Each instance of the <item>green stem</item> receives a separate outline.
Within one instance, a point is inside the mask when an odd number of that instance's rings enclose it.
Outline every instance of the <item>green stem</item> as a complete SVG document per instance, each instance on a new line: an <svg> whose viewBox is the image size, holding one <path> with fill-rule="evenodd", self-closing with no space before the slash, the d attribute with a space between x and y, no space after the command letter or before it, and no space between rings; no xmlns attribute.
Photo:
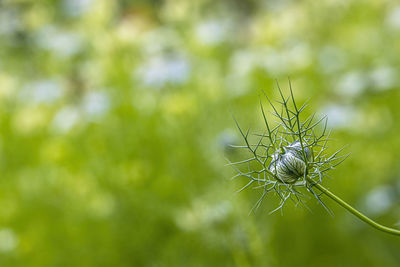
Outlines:
<svg viewBox="0 0 400 267"><path fill-rule="evenodd" d="M316 184L313 180L309 180L309 182L312 182L314 186L322 192L347 210L360 219L371 226L381 231L391 234L400 236L400 230L395 229L384 226L374 221L357 210L344 201L324 187L320 184Z"/></svg>

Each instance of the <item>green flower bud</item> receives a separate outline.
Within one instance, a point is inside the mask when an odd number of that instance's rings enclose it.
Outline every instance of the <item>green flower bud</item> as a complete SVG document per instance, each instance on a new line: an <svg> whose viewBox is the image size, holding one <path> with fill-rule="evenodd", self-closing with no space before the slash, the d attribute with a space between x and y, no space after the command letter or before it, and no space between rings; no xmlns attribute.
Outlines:
<svg viewBox="0 0 400 267"><path fill-rule="evenodd" d="M284 152L277 152L272 155L272 160L270 164L268 169L277 176L278 179L285 183L293 183L297 181L301 177L305 174L306 170L306 161L310 160L311 156L311 152L308 147L304 147L304 153L303 153L300 141L296 141L291 144L283 148ZM305 160L304 155L306 156L307 160Z"/></svg>

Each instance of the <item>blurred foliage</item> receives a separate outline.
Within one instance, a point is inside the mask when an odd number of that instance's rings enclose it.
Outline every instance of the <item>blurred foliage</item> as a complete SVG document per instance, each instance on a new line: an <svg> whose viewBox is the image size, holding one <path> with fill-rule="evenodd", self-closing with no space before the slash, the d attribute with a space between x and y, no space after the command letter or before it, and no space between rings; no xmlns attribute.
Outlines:
<svg viewBox="0 0 400 267"><path fill-rule="evenodd" d="M101 0L0 1L0 266L396 266L400 266L399 239L372 229L327 200L336 217L331 217L311 198L308 204L313 212L291 206L285 207L284 216L267 214L277 205L277 199L269 196L255 215L247 216L261 191L251 190L238 194L233 193L246 181L228 179L235 171L225 166L225 158L241 158L240 153L227 145L241 142L231 117L231 111L244 128L263 130L258 96L261 88L273 98L277 97L274 79L287 89L287 77L291 78L297 100L301 103L310 98L310 113L327 114L336 140L331 146L338 147L348 143L352 156L331 174L333 179L325 182L330 189L389 227L400 221L400 122L400 91L398 74L400 70L400 6L397 1L344 1L168 0L111 1Z"/></svg>

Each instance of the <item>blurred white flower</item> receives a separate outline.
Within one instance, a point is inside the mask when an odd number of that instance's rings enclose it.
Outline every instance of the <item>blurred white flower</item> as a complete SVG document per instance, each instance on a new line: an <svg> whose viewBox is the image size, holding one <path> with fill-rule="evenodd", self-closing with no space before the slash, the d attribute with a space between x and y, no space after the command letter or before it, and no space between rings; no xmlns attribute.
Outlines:
<svg viewBox="0 0 400 267"><path fill-rule="evenodd" d="M12 230L8 228L4 228L0 229L0 252L9 252L15 249L18 243L18 238L13 230Z"/></svg>
<svg viewBox="0 0 400 267"><path fill-rule="evenodd" d="M20 19L17 13L15 10L9 9L3 8L5 9L0 9L0 35L6 35L14 33L22 27L22 24Z"/></svg>
<svg viewBox="0 0 400 267"><path fill-rule="evenodd" d="M392 188L388 186L381 186L377 188L376 188L369 192L365 198L364 203L365 204L363 204L370 214L377 216L381 215L387 212L391 207L393 203L394 199L394 193Z"/></svg>
<svg viewBox="0 0 400 267"><path fill-rule="evenodd" d="M199 40L199 42L205 45L216 45L222 42L227 38L228 32L228 23L226 22L215 20L210 20L208 21L202 22L198 24L195 30L197 39Z"/></svg>
<svg viewBox="0 0 400 267"><path fill-rule="evenodd" d="M109 110L110 106L110 102L109 97L106 93L97 91L93 91L86 94L83 100L82 105L82 109L85 114L91 119L95 119L95 118L103 115Z"/></svg>
<svg viewBox="0 0 400 267"><path fill-rule="evenodd" d="M174 50L175 51L180 51L186 47L182 40L181 40L180 36L176 31L171 28L167 27L160 27L153 30L147 32L137 39L141 48L143 55L147 57L153 57L158 55L160 56L166 51Z"/></svg>
<svg viewBox="0 0 400 267"><path fill-rule="evenodd" d="M226 86L230 92L230 95L237 96L243 95L249 89L250 81L250 75L253 69L259 66L259 60L256 53L250 50L243 50L245 49L234 52L230 59L230 70L225 78Z"/></svg>
<svg viewBox="0 0 400 267"><path fill-rule="evenodd" d="M75 33L65 32L60 30L53 26L45 26L40 29L36 35L36 44L43 49L48 50L54 53L54 55L64 58L72 56L79 52L82 46L82 40L80 36Z"/></svg>
<svg viewBox="0 0 400 267"><path fill-rule="evenodd" d="M389 11L385 19L385 21L388 26L389 27L396 30L400 30L400 6L396 6L398 7L395 7Z"/></svg>
<svg viewBox="0 0 400 267"><path fill-rule="evenodd" d="M249 89L251 84L248 76L246 75L236 75L233 73L231 73L226 76L225 83L226 83L226 87L229 91L229 95L235 97L237 97L245 94Z"/></svg>
<svg viewBox="0 0 400 267"><path fill-rule="evenodd" d="M259 60L260 60L259 64L268 72L273 75L278 75L286 72L289 67L286 63L284 55L283 55L274 49L273 48L269 48L264 50L259 53Z"/></svg>
<svg viewBox="0 0 400 267"><path fill-rule="evenodd" d="M370 74L370 78L372 83L371 85L372 89L380 91L389 89L394 86L395 86L397 79L396 72L394 68L386 66L387 67L379 67L373 70Z"/></svg>
<svg viewBox="0 0 400 267"><path fill-rule="evenodd" d="M155 56L151 58L142 66L135 71L135 75L144 85L158 88L163 86L168 83L176 84L180 84L184 83L188 80L190 73L190 66L189 62L185 57L176 55Z"/></svg>
<svg viewBox="0 0 400 267"><path fill-rule="evenodd" d="M283 12L286 8L286 10L290 8L287 7L291 4L291 0L282 0L278 1L260 1L260 7L268 12L273 13Z"/></svg>
<svg viewBox="0 0 400 267"><path fill-rule="evenodd" d="M55 79L44 79L46 80L41 80L33 82L27 85L20 91L19 95L19 99L24 102L32 103L37 104L49 104L54 102L60 99L63 95L63 91L61 85L59 81Z"/></svg>
<svg viewBox="0 0 400 267"><path fill-rule="evenodd" d="M63 133L67 132L74 126L79 122L80 117L79 110L76 108L71 106L67 106L58 111L55 116L52 122L52 126L55 130L60 132Z"/></svg>
<svg viewBox="0 0 400 267"><path fill-rule="evenodd" d="M224 130L218 134L217 139L217 143L220 148L225 149L229 149L231 144L232 145L233 145L238 142L236 132L231 129L226 129Z"/></svg>
<svg viewBox="0 0 400 267"><path fill-rule="evenodd" d="M304 68L308 66L312 63L312 56L309 45L307 43L301 42L296 42L296 44L292 46L286 51L284 52L286 59L286 61L288 65L291 70L296 70Z"/></svg>
<svg viewBox="0 0 400 267"><path fill-rule="evenodd" d="M219 222L225 219L229 214L232 210L232 206L230 202L225 201L211 205L200 200L196 200L193 204L191 209L184 211L180 212L176 218L176 222L178 226L187 231L194 231L204 227L207 228L211 225L215 223Z"/></svg>
<svg viewBox="0 0 400 267"><path fill-rule="evenodd" d="M88 11L92 6L93 0L63 0L63 5L65 12L71 16L78 16Z"/></svg>
<svg viewBox="0 0 400 267"><path fill-rule="evenodd" d="M325 115L329 118L328 123L329 127L338 128L355 128L360 122L362 113L353 107L349 106L333 104L331 104L326 106L322 109L321 113Z"/></svg>
<svg viewBox="0 0 400 267"><path fill-rule="evenodd" d="M323 48L322 48L320 52L318 57L318 61L322 71L326 73L330 73L338 71L342 69L346 64L346 58L345 54L342 50L337 47L333 46L327 46Z"/></svg>
<svg viewBox="0 0 400 267"><path fill-rule="evenodd" d="M360 71L355 71L348 73L339 78L339 80L335 88L337 92L346 97L356 97L358 96L367 88L368 84L368 78L365 74Z"/></svg>
<svg viewBox="0 0 400 267"><path fill-rule="evenodd" d="M258 58L257 54L252 51L246 50L239 50L235 52L234 52L230 59L230 72L234 75L248 75L254 68L258 66L259 56Z"/></svg>

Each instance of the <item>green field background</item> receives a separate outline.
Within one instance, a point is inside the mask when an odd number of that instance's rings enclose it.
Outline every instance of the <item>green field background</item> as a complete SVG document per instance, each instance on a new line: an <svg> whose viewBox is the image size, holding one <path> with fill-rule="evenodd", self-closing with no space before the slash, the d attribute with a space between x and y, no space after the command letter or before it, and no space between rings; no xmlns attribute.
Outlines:
<svg viewBox="0 0 400 267"><path fill-rule="evenodd" d="M240 178L230 181L235 172L225 159L241 159L249 155L231 148L228 144L243 144L232 118L232 113L243 128L259 133L265 131L259 105L261 90L273 99L279 98L275 79L287 94L289 77L297 100L301 104L309 99L309 106L304 115L329 116L328 126L332 131L331 152L347 144L345 152L352 155L325 179L324 185L372 218L390 227L400 227L400 5L397 1L325 0L321 1L191 0L138 0L134 1L80 0L46 1L0 0L0 266L303 266L312 267L361 266L400 267L400 238L380 232L366 225L328 199L322 198L333 212L332 217L313 197L306 201L311 211L288 203L281 212L269 214L280 202L272 193L254 215L249 212L263 191L253 189L235 193L247 180Z"/></svg>

